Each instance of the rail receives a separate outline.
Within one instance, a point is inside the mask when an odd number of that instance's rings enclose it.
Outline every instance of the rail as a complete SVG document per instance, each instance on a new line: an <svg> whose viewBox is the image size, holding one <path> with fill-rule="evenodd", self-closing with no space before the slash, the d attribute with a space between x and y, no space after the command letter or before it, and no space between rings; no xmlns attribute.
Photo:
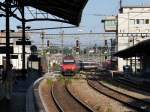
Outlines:
<svg viewBox="0 0 150 112"><path fill-rule="evenodd" d="M79 98L77 98L71 94L69 90L67 88L66 81L62 86L60 82L56 82L52 87L52 95L54 100L56 104L59 108L60 111L63 112L71 112L69 111L80 112L78 111L83 112L94 112L91 108L84 104L83 103ZM73 104L70 104L71 103Z"/></svg>
<svg viewBox="0 0 150 112"><path fill-rule="evenodd" d="M130 96L123 94L120 93L112 90L113 89L107 88L97 81L95 80L88 80L90 79L87 80L89 85L94 89L101 93L101 94L105 94L104 95L109 97L126 105L129 107L131 107L139 111L139 110L143 112L149 112L150 108L150 104L146 102L140 100ZM133 102L130 102L131 101Z"/></svg>

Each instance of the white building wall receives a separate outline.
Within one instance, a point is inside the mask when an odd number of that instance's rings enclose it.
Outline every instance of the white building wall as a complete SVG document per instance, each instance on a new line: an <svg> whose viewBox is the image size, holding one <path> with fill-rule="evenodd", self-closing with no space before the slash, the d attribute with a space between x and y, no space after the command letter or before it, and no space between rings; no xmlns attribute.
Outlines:
<svg viewBox="0 0 150 112"><path fill-rule="evenodd" d="M137 7L133 6L127 7L129 6L125 7L123 7L123 13L127 13L136 12L141 12L139 13L146 12L150 12L150 7L140 6L135 6Z"/></svg>
<svg viewBox="0 0 150 112"><path fill-rule="evenodd" d="M11 63L13 64L13 68L16 69L22 69L22 46L20 45L16 45L16 40L17 42L19 38L21 41L22 32L14 32L9 34L11 35L9 36L19 37L17 38L12 38L10 39L10 43L13 43L13 45L12 45L14 50L14 54L12 55L18 55L18 59L11 59ZM28 57L31 53L30 49L30 45L26 45L26 49L25 47L26 51L26 54L27 52L26 57L26 63L25 61L26 65L25 67L27 68L27 59ZM6 39L3 37L6 37L6 33L4 32L2 33L0 33L0 43L6 43ZM0 65L1 65L5 64L3 62L3 57L7 57L6 56L5 54L0 54ZM28 37L28 34L25 35ZM5 45L0 45L0 46L4 46Z"/></svg>
<svg viewBox="0 0 150 112"><path fill-rule="evenodd" d="M142 38L144 37L140 37L142 35L140 34L139 34L140 36L128 37L126 37L119 34L121 33L150 33L150 8L146 7L147 8L143 7L131 7L127 8L123 8L123 12L118 14L118 51L125 49L128 47L133 45L133 41L131 42L128 41L135 39L134 40L134 44L135 44L146 39L148 39L148 37ZM119 71L123 71L123 65L127 64L126 63L126 61L120 58L118 58L118 69ZM148 21L148 23L145 22Z"/></svg>
<svg viewBox="0 0 150 112"><path fill-rule="evenodd" d="M14 68L18 69L22 69L22 46L20 45L14 45L14 54L17 54L18 55L18 59L14 59L13 58L12 63L14 67ZM30 54L31 54L30 47L31 46L26 46L25 51L26 52L25 59L25 63L26 63L25 67L27 68L27 60Z"/></svg>

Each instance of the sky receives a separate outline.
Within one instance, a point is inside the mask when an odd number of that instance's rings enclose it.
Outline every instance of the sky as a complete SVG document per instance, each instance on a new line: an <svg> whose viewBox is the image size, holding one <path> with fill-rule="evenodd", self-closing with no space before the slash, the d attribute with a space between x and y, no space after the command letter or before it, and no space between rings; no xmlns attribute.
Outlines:
<svg viewBox="0 0 150 112"><path fill-rule="evenodd" d="M96 32L97 33L104 32L104 26L102 22L101 24L101 20L106 17L104 16L111 15L117 15L119 7L119 1L121 0L88 0L88 2L83 11L81 22L79 27L77 28L69 29L50 30L43 31L50 34L55 33L59 34L58 33L62 32L62 30L65 32L63 33L82 33L87 32L85 33L94 32L92 33ZM54 27L58 26L58 27L62 26L66 26L67 25L63 23L49 22L45 21L47 22L34 22L25 24L28 26L31 26L31 28L50 27ZM150 0L122 0L122 4L125 5L139 5L143 4L150 5ZM11 29L13 29L17 30L16 27L17 26L22 24L16 20L11 18ZM39 38L40 34L36 34L38 35L33 35L33 39L35 42L36 43L40 43L41 39ZM0 29L1 30L5 29L5 18L1 18L0 20L1 24ZM93 45L95 41L99 41L95 39L93 42ZM92 38L91 39L90 37L89 42L91 42ZM81 40L84 41L84 40L85 39ZM0 0L1 1L3 0Z"/></svg>
<svg viewBox="0 0 150 112"><path fill-rule="evenodd" d="M82 20L80 25L83 30L83 31L88 32L90 32L92 29L92 32L103 32L104 30L103 31L104 27L102 22L101 24L101 19L105 18L105 16L110 15L117 15L119 7L120 7L120 0L89 0L83 12ZM132 5L149 4L150 6L150 0L122 0L122 4L125 5ZM93 15L96 14L97 16Z"/></svg>

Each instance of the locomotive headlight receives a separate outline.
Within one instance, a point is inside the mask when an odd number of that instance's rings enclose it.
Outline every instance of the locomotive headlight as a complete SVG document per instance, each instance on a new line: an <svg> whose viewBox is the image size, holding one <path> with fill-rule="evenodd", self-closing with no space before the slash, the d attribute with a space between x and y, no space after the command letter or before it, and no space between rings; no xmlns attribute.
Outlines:
<svg viewBox="0 0 150 112"><path fill-rule="evenodd" d="M74 68L76 67L72 67L72 70L76 69Z"/></svg>

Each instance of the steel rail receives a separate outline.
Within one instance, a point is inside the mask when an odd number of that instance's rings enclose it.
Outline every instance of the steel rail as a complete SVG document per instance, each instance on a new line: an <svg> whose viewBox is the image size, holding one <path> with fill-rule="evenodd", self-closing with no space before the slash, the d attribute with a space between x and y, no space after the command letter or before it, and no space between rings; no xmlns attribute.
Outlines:
<svg viewBox="0 0 150 112"><path fill-rule="evenodd" d="M54 102L58 108L60 112L64 112L63 108L61 106L58 101L55 97L53 87L54 89L54 85L52 85L51 90L52 97L54 101Z"/></svg>
<svg viewBox="0 0 150 112"><path fill-rule="evenodd" d="M82 107L83 107L84 110L85 108L84 112L86 110L88 112L93 112L95 111L90 108L91 107L86 107L88 106L82 103L84 102L80 102L82 101L78 98L77 98L71 94L69 90L67 88L66 81L64 87L64 88L69 96L76 102L78 103L76 104L78 104ZM63 107L61 105L60 101L58 101L58 99L56 97L54 90L54 86L53 84L51 93L55 103L59 109L60 112L65 112L65 108L64 110ZM72 111L74 111L73 109ZM63 92L63 94L64 94L64 93ZM65 99L64 98L64 100L65 100ZM70 105L71 105L71 104L70 103Z"/></svg>
<svg viewBox="0 0 150 112"><path fill-rule="evenodd" d="M139 111L139 110L143 112L149 112L149 109L146 107L150 107L149 103L145 102L142 100L142 101L133 97L132 97L128 95L123 94L112 90L109 88L107 88L102 85L98 82L97 81L87 80L88 83L90 87L91 87L102 94L111 98L124 104L128 106L129 107L131 107ZM134 104L128 102L124 99L123 98L129 99L128 100L134 101ZM115 96L114 94L110 94L112 93L116 93L117 95ZM99 86L97 86L93 84L97 84ZM106 90L101 90L104 88ZM110 91L111 93L107 93ZM121 97L123 97L122 100Z"/></svg>
<svg viewBox="0 0 150 112"><path fill-rule="evenodd" d="M65 87L69 94L79 103L84 107L87 108L88 111L91 112L95 112L95 110L93 110L90 106L83 102L80 98L76 96L69 90L68 85L67 83L65 86Z"/></svg>

